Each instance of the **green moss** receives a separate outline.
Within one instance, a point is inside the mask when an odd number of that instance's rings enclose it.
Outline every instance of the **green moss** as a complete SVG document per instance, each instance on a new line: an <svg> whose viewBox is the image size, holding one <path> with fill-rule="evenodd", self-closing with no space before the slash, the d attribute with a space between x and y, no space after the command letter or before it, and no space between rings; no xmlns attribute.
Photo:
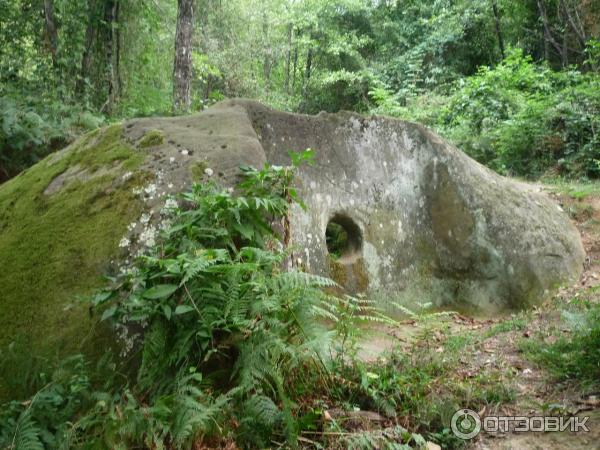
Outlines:
<svg viewBox="0 0 600 450"><path fill-rule="evenodd" d="M329 263L329 277L341 286L346 291L352 294L367 292L369 282L368 274L365 266L365 262L363 258L359 258L351 263L343 263L329 255L328 261Z"/></svg>
<svg viewBox="0 0 600 450"><path fill-rule="evenodd" d="M341 286L345 286L347 282L347 276L346 267L335 259L329 256L328 260L329 264L329 277Z"/></svg>
<svg viewBox="0 0 600 450"><path fill-rule="evenodd" d="M4 346L19 336L26 336L35 353L64 353L77 349L90 329L91 323L87 305L77 301L77 297L88 294L102 284L101 275L109 269L108 263L118 254L118 242L125 233L127 225L139 215L142 206L132 193L135 177L117 188L115 182L122 174L122 170L114 170L85 181L73 180L52 196L45 195L44 190L54 178L76 164L92 169L120 162L123 169L135 169L144 159L135 150L121 140L122 129L119 124L95 133L90 133L61 154L54 154L0 187L0 259L2 267L0 271L0 346Z"/></svg>
<svg viewBox="0 0 600 450"><path fill-rule="evenodd" d="M162 131L158 130L150 130L144 134L144 135L137 144L139 148L143 149L146 148L161 145L164 141L164 135Z"/></svg>
<svg viewBox="0 0 600 450"><path fill-rule="evenodd" d="M206 161L200 161L193 164L190 169L192 176L192 180L196 182L201 181L201 180L205 174L204 173L204 172L208 166Z"/></svg>
<svg viewBox="0 0 600 450"><path fill-rule="evenodd" d="M369 282L368 271L367 273L365 262L363 258L358 258L352 265L352 271L356 284L356 288L358 293L364 293L368 290Z"/></svg>

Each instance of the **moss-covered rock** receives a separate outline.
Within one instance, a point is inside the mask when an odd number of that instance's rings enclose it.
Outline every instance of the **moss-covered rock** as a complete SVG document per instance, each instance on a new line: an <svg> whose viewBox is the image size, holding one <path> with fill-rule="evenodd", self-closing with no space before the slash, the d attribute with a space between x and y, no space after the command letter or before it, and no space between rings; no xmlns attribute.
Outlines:
<svg viewBox="0 0 600 450"><path fill-rule="evenodd" d="M90 315L89 303L81 302L105 283L103 277L124 269L139 252L154 244L165 215L165 204L169 196L177 194L196 180L209 178L204 169L214 168L214 176L224 183L233 182L242 164L260 166L265 162L258 141L243 135L253 133L249 120L244 114L225 113L217 117L200 115L177 118L143 119L110 126L87 134L65 149L51 155L10 181L0 186L0 348L16 340L29 342L32 352L43 355L68 353L81 350L88 342L87 351L103 351L96 338L90 339L96 319ZM229 148L227 158L221 154L224 146ZM229 136L233 128L242 136Z"/></svg>
<svg viewBox="0 0 600 450"><path fill-rule="evenodd" d="M161 145L164 141L164 135L162 131L158 130L149 130L141 138L138 143L138 147L142 149Z"/></svg>
<svg viewBox="0 0 600 450"><path fill-rule="evenodd" d="M139 167L144 158L121 139L121 126L112 127L89 134L70 147L49 157L0 187L0 345L3 346L20 335L26 337L34 348L42 352L48 349L72 349L81 343L91 323L87 305L77 301L77 297L88 294L96 287L102 284L101 277L109 268L110 261L118 254L118 243L127 228L127 224L139 213L141 206L131 190L136 181L132 178L126 181L121 178L123 173ZM58 187L47 193L47 188L59 177L73 167L80 167L79 175L66 179Z"/></svg>

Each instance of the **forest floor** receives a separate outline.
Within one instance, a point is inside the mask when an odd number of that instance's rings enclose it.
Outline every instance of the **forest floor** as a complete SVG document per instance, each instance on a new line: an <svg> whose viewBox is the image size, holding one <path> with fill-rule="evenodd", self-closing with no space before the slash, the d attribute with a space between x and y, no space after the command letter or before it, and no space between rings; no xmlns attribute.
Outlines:
<svg viewBox="0 0 600 450"><path fill-rule="evenodd" d="M473 318L458 314L403 321L400 327L386 327L367 333L360 345L359 357L371 363L391 351L420 352L423 348L444 355L445 359L455 359L454 370L444 374L431 388L442 393L460 386L460 391L466 393L465 404L469 401L468 396L476 397L482 389L497 389L497 395L486 394L487 403L478 413L482 416L548 416L553 415L589 417L586 423L590 432L572 432L482 433L465 444L468 449L498 450L600 449L600 393L577 381L558 382L548 370L535 362L535 353L572 332L565 319L565 312L579 301L600 303L600 185L551 184L541 186L570 216L581 233L587 256L582 277L575 285L560 289L558 293L534 309L505 317ZM406 418L406 424L414 423L414 419ZM440 448L431 443L429 448ZM444 441L437 440L445 448Z"/></svg>

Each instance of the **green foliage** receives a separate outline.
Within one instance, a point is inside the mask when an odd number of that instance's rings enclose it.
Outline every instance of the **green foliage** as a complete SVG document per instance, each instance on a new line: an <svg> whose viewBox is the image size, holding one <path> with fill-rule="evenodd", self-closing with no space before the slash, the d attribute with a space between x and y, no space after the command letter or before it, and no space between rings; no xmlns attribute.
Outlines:
<svg viewBox="0 0 600 450"><path fill-rule="evenodd" d="M554 72L543 66L536 65L519 51L514 51L496 69L482 68L477 75L466 80L464 85L451 98L441 120L443 129L459 146L482 162L501 172L517 175L538 175L551 168L561 173L597 177L600 173L596 162L600 156L600 143L597 132L600 103L598 92L599 82L596 76L582 74L574 70L560 73Z"/></svg>
<svg viewBox="0 0 600 450"><path fill-rule="evenodd" d="M343 438L341 443L348 449L357 450L383 449L388 450L411 450L413 444L418 448L423 448L426 443L422 436L416 434L412 434L400 426L396 426L382 430L366 431L348 435Z"/></svg>
<svg viewBox="0 0 600 450"><path fill-rule="evenodd" d="M346 230L340 225L336 223L330 222L326 229L326 243L328 251L331 257L335 259L339 259L347 248L349 244L348 243L348 234Z"/></svg>
<svg viewBox="0 0 600 450"><path fill-rule="evenodd" d="M101 390L93 388L81 356L66 361L52 372L52 382L42 387L26 402L13 402L5 410L5 425L0 426L3 442L10 447L14 435L36 446L36 439L48 446L129 448L141 446L187 448L213 434L227 434L221 427L234 419L238 424L236 435L240 444L248 447L267 446L274 436L284 437L290 444L295 444L298 428L294 415L295 404L288 389L289 380L307 371L328 372L322 358L329 347L330 334L319 321L319 317L331 316L330 297L322 289L336 286L331 280L294 271L283 271L288 253L278 249L278 240L270 224L286 215L295 193L292 187L293 167L265 167L262 171L247 167L235 194L213 184L196 185L180 199L187 207L176 212L173 221L154 253L141 258L128 274L112 279L111 286L94 296L94 305L101 310L103 320L112 322L122 336L124 352L140 347L140 358L134 381L124 388L121 383L110 383ZM308 158L308 154L292 158L298 162ZM38 375L36 386L43 384L44 375Z"/></svg>
<svg viewBox="0 0 600 450"><path fill-rule="evenodd" d="M0 447L10 449L31 449L60 448L61 444L67 439L71 426L69 422L79 411L86 410L93 401L88 369L82 356L78 355L64 360L58 366L51 368L49 372L40 372L38 381L44 385L27 401L13 401L4 405L0 414Z"/></svg>
<svg viewBox="0 0 600 450"><path fill-rule="evenodd" d="M159 130L151 130L146 132L137 144L139 148L146 148L154 146L157 146L162 144L164 140L164 134Z"/></svg>
<svg viewBox="0 0 600 450"><path fill-rule="evenodd" d="M598 132L600 104L600 81L597 74L580 72L574 68L557 73L543 64L536 64L519 49L510 51L505 60L495 68L481 67L476 75L460 80L451 95L424 94L402 106L398 97L383 89L372 91L371 95L377 105L376 112L394 115L421 122L433 127L474 158L502 174L535 177L545 174L595 178L599 177L600 143Z"/></svg>
<svg viewBox="0 0 600 450"><path fill-rule="evenodd" d="M486 333L486 337L494 336L498 334L513 331L518 331L526 329L527 321L525 317L521 317L513 316L511 319L503 321L491 327Z"/></svg>
<svg viewBox="0 0 600 450"><path fill-rule="evenodd" d="M457 409L466 407L479 411L485 406L489 412L500 405L513 402L515 398L515 392L508 373L500 373L484 369L480 370L468 381L461 374L464 364L464 356L474 353L479 336L469 333L457 334L448 324L448 318L452 313L429 312L430 305L424 304L416 312L397 305L401 311L417 323L419 331L409 347L395 348L374 362L364 362L356 357L356 341L351 333L346 339L343 327L338 333L342 342L347 341L346 347L334 361L333 372L337 382L328 394L329 401L338 402L347 410L375 411L391 420L402 420L403 425L414 433L420 433L447 449L463 448L465 442L453 435L450 429L450 419ZM403 440L394 440L388 430L379 430L372 436L360 433L349 440L359 448L369 448L367 442L371 439L379 439L382 447L410 442L406 435ZM339 314L346 324L352 323L352 318ZM358 315L354 317L355 325L349 333L356 332Z"/></svg>
<svg viewBox="0 0 600 450"><path fill-rule="evenodd" d="M51 100L43 105L37 100L16 98L11 96L4 96L0 88L0 182L10 178L22 170L37 162L55 149L65 145L81 134L98 127L102 124L103 119L77 106L67 106Z"/></svg>
<svg viewBox="0 0 600 450"><path fill-rule="evenodd" d="M324 349L326 332L315 320L319 311L316 307L327 298L320 288L334 285L330 280L297 272L281 271L287 253L266 249L275 247L276 238L270 227L271 220L286 215L293 171L289 167L260 169L244 168L242 180L235 195L211 183L195 185L192 191L183 195L182 199L189 208L178 212L156 255L143 258L136 267L135 274L116 280L113 289L96 297L98 306L107 304L102 318L110 318L122 326L147 328L143 338L141 364L137 378L137 388L155 404L163 403L186 373L201 373L210 388L197 386L195 393L211 402L227 403L238 412L240 442L267 445L270 435L278 430L291 442L295 439L295 426L291 416L291 402L284 386L291 373L306 364L316 364ZM185 424L169 431L172 441L182 444L206 430L207 420L199 420L191 403L187 412L178 415ZM213 397L212 388L227 392L224 397ZM178 428L185 432L185 439L177 432Z"/></svg>
<svg viewBox="0 0 600 450"><path fill-rule="evenodd" d="M596 388L600 379L600 306L596 303L585 301L576 303L562 313L564 325L569 332L568 336L561 335L556 341L551 343L545 342L541 335L536 339L525 340L521 342L521 347L531 359L549 370L554 377L559 380L571 380L591 387Z"/></svg>
<svg viewBox="0 0 600 450"><path fill-rule="evenodd" d="M200 110L226 97L252 97L280 109L303 112L350 110L403 117L433 126L479 160L503 174L537 176L549 170L568 176L598 177L598 98L599 38L597 29L598 9L587 2L488 0L387 1L367 2L352 0L231 0L224 2L199 0L192 49L193 74L191 82L192 110ZM0 137L0 181L10 177L51 151L65 144L78 129L94 127L100 117L125 117L170 114L177 4L166 0L148 2L65 0L36 1L6 0L0 9L0 96L8 97L0 107L3 133ZM43 5L51 5L51 15L44 11Z"/></svg>

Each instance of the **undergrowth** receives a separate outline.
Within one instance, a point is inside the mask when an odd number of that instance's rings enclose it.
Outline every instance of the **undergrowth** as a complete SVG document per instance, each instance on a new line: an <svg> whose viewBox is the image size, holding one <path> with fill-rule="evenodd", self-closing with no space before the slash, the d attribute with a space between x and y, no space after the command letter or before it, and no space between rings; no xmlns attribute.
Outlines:
<svg viewBox="0 0 600 450"><path fill-rule="evenodd" d="M506 376L483 370L469 378L463 374L461 362L477 342L476 335L454 335L447 322L452 313L430 313L428 304L414 311L395 305L419 326L420 332L410 349L397 348L374 362L362 362L358 354L363 322L394 326L398 324L383 314L372 300L339 294L341 290L332 280L304 273L292 267L294 248L285 248L289 231L286 218L291 203L299 201L293 187L294 167L310 157L310 152L293 156L293 167L242 168L242 182L232 191L212 183L198 184L178 198L177 207L171 210L171 226L165 230L152 252L141 257L121 275L108 278L107 286L91 298L92 309L119 336L120 352L109 351L96 367L80 355L56 361L28 356L17 343L2 353L0 371L6 378L4 389L13 393L13 401L4 404L0 413L0 449L108 448L184 449L233 445L243 448L293 447L322 448L379 448L404 449L424 447L427 438L451 449L464 446L450 431L450 417L458 408L492 409L515 398ZM376 421L352 419L352 413L375 414ZM336 409L350 415L350 419L331 416ZM509 326L520 328L520 320Z"/></svg>
<svg viewBox="0 0 600 450"><path fill-rule="evenodd" d="M121 343L120 355L108 351L102 367L92 367L81 354L61 361L31 360L14 346L7 350L3 372L10 375L14 400L2 405L0 424L0 449L77 448L122 448L180 449L203 445L214 446L226 439L244 448L263 448L277 444L298 447L301 433L311 429L323 430L322 417L306 415L306 406L318 404L317 394L332 398L343 367L357 367L351 354L358 322L366 320L388 321L368 300L330 294L338 289L333 281L289 268L292 250L281 245L289 240L286 217L290 205L297 200L292 184L295 167L266 167L262 170L243 168L242 181L233 192L211 183L194 185L192 190L181 195L180 206L173 211L172 223L152 252L140 257L124 274L108 279L107 287L96 294L90 302L102 321L111 324ZM386 439L396 445L420 445L421 440L404 429L402 433L383 434L374 439ZM378 392L362 389L378 405ZM310 157L306 153L292 158L296 165Z"/></svg>
<svg viewBox="0 0 600 450"><path fill-rule="evenodd" d="M550 374L555 380L575 382L590 390L600 388L600 304L585 299L574 301L562 309L561 317L561 332L556 334L560 337L553 341L548 341L544 335L540 334L531 339L522 340L520 347L527 357L548 370Z"/></svg>

